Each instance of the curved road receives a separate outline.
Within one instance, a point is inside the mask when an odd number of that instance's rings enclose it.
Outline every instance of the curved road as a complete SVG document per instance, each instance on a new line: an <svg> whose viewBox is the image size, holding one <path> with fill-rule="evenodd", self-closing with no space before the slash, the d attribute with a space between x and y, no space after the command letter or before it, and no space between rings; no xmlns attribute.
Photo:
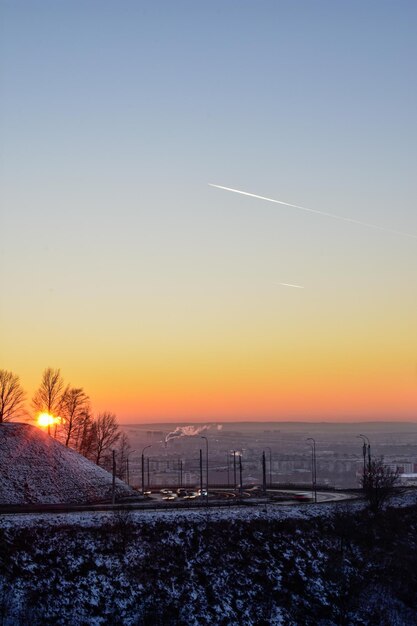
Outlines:
<svg viewBox="0 0 417 626"><path fill-rule="evenodd" d="M148 510L163 511L175 509L198 509L209 506L211 508L222 508L230 506L261 506L267 504L276 506L301 505L315 504L311 497L311 492L295 490L268 490L266 497L258 491L245 490L240 498L239 493L228 490L213 490L208 500L205 496L189 500L178 498L170 501L162 500L162 494L154 494L155 498L143 499L139 496L138 500L127 502L119 502L114 505L110 503L104 503L80 505L74 504L41 504L19 505L0 505L0 514L45 513L68 513L88 511L110 511L116 509ZM317 504L352 500L358 498L359 494L336 492L323 492L317 491Z"/></svg>

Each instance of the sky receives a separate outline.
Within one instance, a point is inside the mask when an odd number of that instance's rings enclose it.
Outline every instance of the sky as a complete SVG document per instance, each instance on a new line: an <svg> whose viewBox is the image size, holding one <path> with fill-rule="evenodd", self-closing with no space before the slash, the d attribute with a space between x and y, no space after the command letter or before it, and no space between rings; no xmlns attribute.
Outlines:
<svg viewBox="0 0 417 626"><path fill-rule="evenodd" d="M66 382L86 390L96 411L113 410L121 422L255 420L417 420L417 129L416 36L417 4L413 1L246 1L96 1L0 0L0 30L0 366L19 375L30 399L46 367L60 368ZM314 209L314 213L213 187L210 183ZM320 211L379 226L385 230L331 218Z"/></svg>

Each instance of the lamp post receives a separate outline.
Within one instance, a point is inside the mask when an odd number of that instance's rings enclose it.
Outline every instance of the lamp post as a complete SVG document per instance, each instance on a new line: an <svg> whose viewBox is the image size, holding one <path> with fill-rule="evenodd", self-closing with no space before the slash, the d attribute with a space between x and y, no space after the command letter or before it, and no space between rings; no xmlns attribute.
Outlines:
<svg viewBox="0 0 417 626"><path fill-rule="evenodd" d="M115 503L115 496L116 492L115 490L116 470L116 451L112 449L112 505L116 504Z"/></svg>
<svg viewBox="0 0 417 626"><path fill-rule="evenodd" d="M147 445L142 449L141 460L142 480L142 495L144 495L145 487L145 481L144 474L145 476L144 458L144 454L145 450L153 446L151 445Z"/></svg>
<svg viewBox="0 0 417 626"><path fill-rule="evenodd" d="M370 441L368 437L362 434L361 434L356 437L360 438L363 442L362 450L363 454L363 471L362 488L365 489L366 487L366 457L368 452L368 471L370 474L371 466L371 458L370 445Z"/></svg>
<svg viewBox="0 0 417 626"><path fill-rule="evenodd" d="M179 461L179 487L182 488L183 486L183 462L181 458Z"/></svg>
<svg viewBox="0 0 417 626"><path fill-rule="evenodd" d="M264 496L266 493L266 468L265 451L263 451L262 454L262 480L263 490Z"/></svg>
<svg viewBox="0 0 417 626"><path fill-rule="evenodd" d="M150 460L148 456L147 458L147 489L149 492L150 482Z"/></svg>
<svg viewBox="0 0 417 626"><path fill-rule="evenodd" d="M233 455L233 463L234 481L234 489L236 489L237 482L236 475L236 450L234 450L232 451Z"/></svg>
<svg viewBox="0 0 417 626"><path fill-rule="evenodd" d="M208 443L208 439L205 435L200 437L205 440L206 444L206 494L207 500L208 502L209 476L209 462L208 458L209 456Z"/></svg>
<svg viewBox="0 0 417 626"><path fill-rule="evenodd" d="M316 444L315 439L310 437L306 439L306 441L310 441L312 442L311 446L312 454L312 484L314 496L314 502L317 503L317 497L316 476Z"/></svg>
<svg viewBox="0 0 417 626"><path fill-rule="evenodd" d="M361 433L358 437L362 439L364 443L363 452L365 458L365 448L367 445L368 461L368 470L370 470L371 466L371 450L370 441L368 437L362 434Z"/></svg>
<svg viewBox="0 0 417 626"><path fill-rule="evenodd" d="M130 465L129 456L133 453L137 451L135 450L130 450L127 452L126 465L126 474L127 484L130 485Z"/></svg>
<svg viewBox="0 0 417 626"><path fill-rule="evenodd" d="M203 467L202 454L202 450L200 447L199 454L199 460L200 478L200 494L202 494L203 490Z"/></svg>
<svg viewBox="0 0 417 626"><path fill-rule="evenodd" d="M364 438L363 438L359 435L356 437L361 439L363 443L362 449L363 457L363 480L364 480L366 472L366 460L367 446ZM363 487L365 486L363 485L362 485Z"/></svg>
<svg viewBox="0 0 417 626"><path fill-rule="evenodd" d="M272 453L271 448L267 446L267 447L264 448L269 451L269 485L271 489L272 487Z"/></svg>
<svg viewBox="0 0 417 626"><path fill-rule="evenodd" d="M243 485L242 466L242 454L240 454L239 457L239 466L240 484L240 490L239 488L240 497L242 497L243 493Z"/></svg>

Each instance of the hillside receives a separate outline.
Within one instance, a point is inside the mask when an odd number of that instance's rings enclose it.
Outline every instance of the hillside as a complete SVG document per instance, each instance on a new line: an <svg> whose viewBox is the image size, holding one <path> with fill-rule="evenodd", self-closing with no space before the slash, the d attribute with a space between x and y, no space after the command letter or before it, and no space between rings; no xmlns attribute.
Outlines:
<svg viewBox="0 0 417 626"><path fill-rule="evenodd" d="M35 426L21 423L0 423L0 504L29 504L34 503L55 504L96 503L111 498L112 476L106 471L72 450L62 445ZM128 496L136 493L122 481L116 480L116 497Z"/></svg>
<svg viewBox="0 0 417 626"><path fill-rule="evenodd" d="M244 626L417 626L417 620L417 524L416 493L373 519L359 503L333 505L232 509L228 511L146 513L142 512L89 513L62 515L0 516L0 614L4 626L20 624L66 626Z"/></svg>

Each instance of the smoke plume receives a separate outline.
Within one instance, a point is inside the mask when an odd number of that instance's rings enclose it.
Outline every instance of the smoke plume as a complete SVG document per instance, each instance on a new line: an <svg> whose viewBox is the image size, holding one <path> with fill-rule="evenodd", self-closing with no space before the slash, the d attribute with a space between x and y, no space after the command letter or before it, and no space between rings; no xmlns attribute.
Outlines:
<svg viewBox="0 0 417 626"><path fill-rule="evenodd" d="M222 425L212 424L204 424L206 425L197 426L189 425L176 427L173 431L167 434L165 438L165 446L170 440L182 437L189 437L196 436L215 426L217 430L221 430Z"/></svg>

